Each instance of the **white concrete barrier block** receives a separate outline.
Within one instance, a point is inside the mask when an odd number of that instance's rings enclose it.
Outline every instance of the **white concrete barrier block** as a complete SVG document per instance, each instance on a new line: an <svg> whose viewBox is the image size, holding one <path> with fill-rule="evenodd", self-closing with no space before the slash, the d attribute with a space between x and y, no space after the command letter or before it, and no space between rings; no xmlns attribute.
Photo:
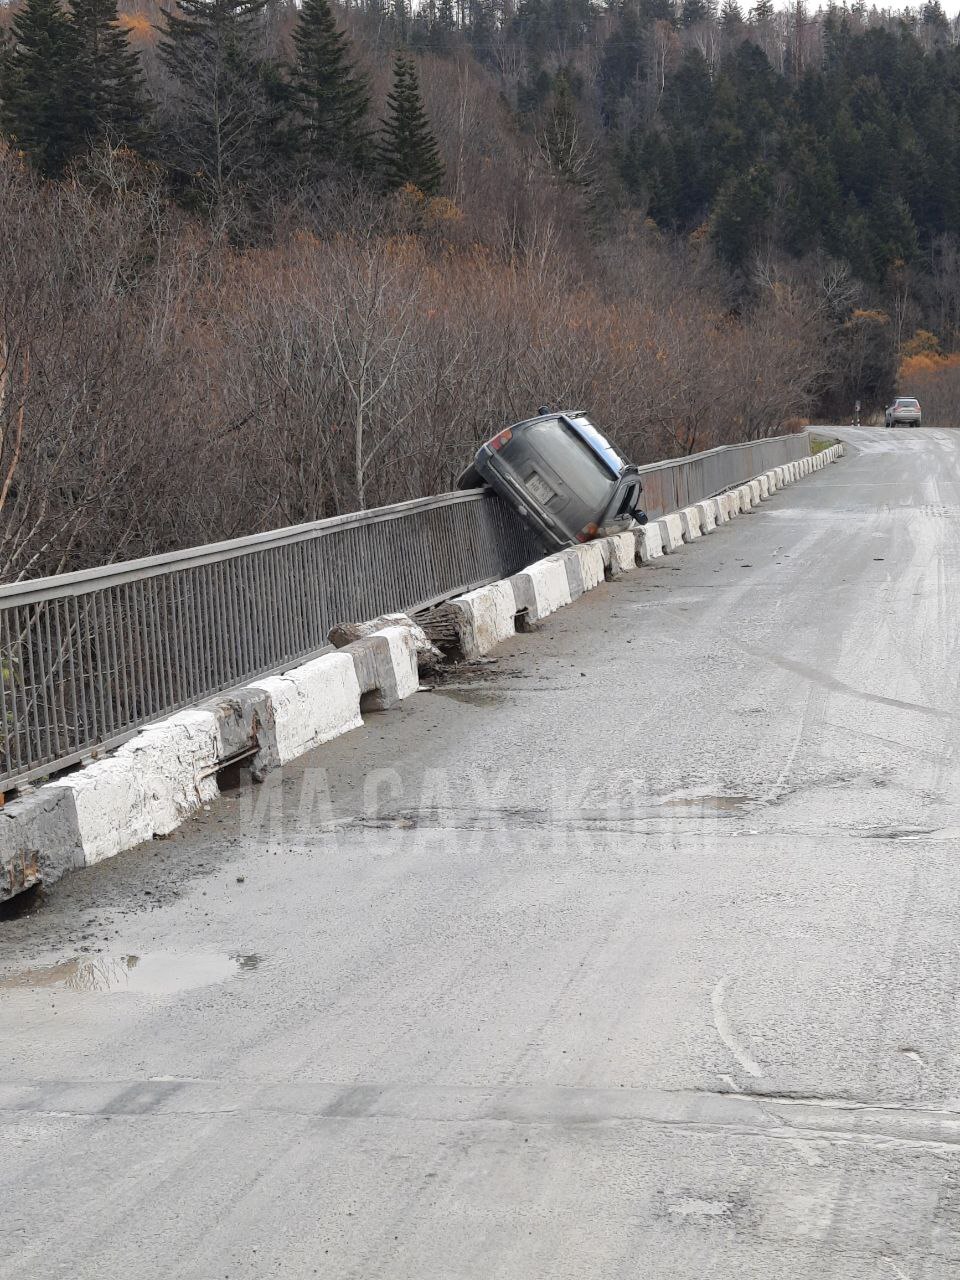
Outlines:
<svg viewBox="0 0 960 1280"><path fill-rule="evenodd" d="M661 539L664 552L668 554L675 552L681 549L683 545L683 529L679 513L671 513L654 522L660 526Z"/></svg>
<svg viewBox="0 0 960 1280"><path fill-rule="evenodd" d="M461 634L461 646L464 656L469 659L482 656L502 642L515 634L516 599L509 580L501 580L458 597L450 603L459 611L462 619Z"/></svg>
<svg viewBox="0 0 960 1280"><path fill-rule="evenodd" d="M411 696L419 689L419 676L417 656L418 648L416 638L409 628L402 626L390 626L375 634L385 637L389 643L391 659L396 679L396 694L401 700Z"/></svg>
<svg viewBox="0 0 960 1280"><path fill-rule="evenodd" d="M558 560L549 558L534 563L509 580L513 588L515 613L525 613L528 622L537 623L558 609L572 603L565 565Z"/></svg>
<svg viewBox="0 0 960 1280"><path fill-rule="evenodd" d="M317 746L361 725L360 701L361 693L353 660L348 653L338 652L324 655L286 673L258 681L256 687L268 693L274 713L273 742L261 755L270 754L269 762L262 760L259 765L284 765Z"/></svg>
<svg viewBox="0 0 960 1280"><path fill-rule="evenodd" d="M602 540L606 545L604 560L611 577L618 577L636 567L636 542L633 532L625 531L606 538Z"/></svg>
<svg viewBox="0 0 960 1280"><path fill-rule="evenodd" d="M762 490L758 479L749 481L747 487L750 492L751 503L753 507L759 506L762 500Z"/></svg>
<svg viewBox="0 0 960 1280"><path fill-rule="evenodd" d="M88 866L158 836L170 833L186 818L219 795L216 774L222 753L217 717L208 709L187 710L147 729L106 758L84 768L56 784L73 791L83 862ZM352 674L353 666L349 659L342 659Z"/></svg>
<svg viewBox="0 0 960 1280"><path fill-rule="evenodd" d="M706 499L695 504L700 518L700 526L701 534L707 534L715 529L720 519L717 499Z"/></svg>
<svg viewBox="0 0 960 1280"><path fill-rule="evenodd" d="M681 524L682 537L684 542L689 542L701 537L701 515L696 505L682 509L679 513Z"/></svg>
<svg viewBox="0 0 960 1280"><path fill-rule="evenodd" d="M759 486L760 496L761 501L768 499L771 491L768 479L764 473L757 477L757 482Z"/></svg>
<svg viewBox="0 0 960 1280"><path fill-rule="evenodd" d="M772 469L766 473L765 473L767 481L769 494L773 494L780 488L780 484L778 480L776 469Z"/></svg>
<svg viewBox="0 0 960 1280"><path fill-rule="evenodd" d="M598 586L605 578L603 552L597 541L565 549L554 554L553 558L562 565L566 573L571 600L577 600L582 595Z"/></svg>
<svg viewBox="0 0 960 1280"><path fill-rule="evenodd" d="M641 564L646 564L663 556L662 533L658 522L649 522L636 531L636 543Z"/></svg>
<svg viewBox="0 0 960 1280"><path fill-rule="evenodd" d="M579 562L583 587L584 592L592 590L605 581L603 550L596 540L572 548L563 554L570 556L575 556Z"/></svg>
<svg viewBox="0 0 960 1280"><path fill-rule="evenodd" d="M715 500L717 508L718 524L722 523L726 523L733 519L739 510L739 503L737 502L735 512L731 492L725 492L718 495Z"/></svg>
<svg viewBox="0 0 960 1280"><path fill-rule="evenodd" d="M751 489L749 485L745 484L740 486L735 490L739 503L740 511L746 513L751 511L753 506Z"/></svg>

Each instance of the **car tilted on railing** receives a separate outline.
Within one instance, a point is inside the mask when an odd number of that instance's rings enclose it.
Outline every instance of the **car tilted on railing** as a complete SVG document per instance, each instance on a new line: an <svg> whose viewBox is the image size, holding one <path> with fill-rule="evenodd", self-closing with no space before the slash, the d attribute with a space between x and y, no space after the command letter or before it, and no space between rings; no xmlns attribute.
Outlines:
<svg viewBox="0 0 960 1280"><path fill-rule="evenodd" d="M645 523L646 516L639 506L642 487L638 467L628 463L581 410L545 412L507 428L482 445L471 464L458 480L459 489L472 489L486 483L515 508L536 531L551 551L591 540L598 535L627 529L633 522Z"/></svg>
<svg viewBox="0 0 960 1280"><path fill-rule="evenodd" d="M922 417L921 408L916 398L898 397L885 411L885 427L890 428L900 425L916 427L921 427Z"/></svg>

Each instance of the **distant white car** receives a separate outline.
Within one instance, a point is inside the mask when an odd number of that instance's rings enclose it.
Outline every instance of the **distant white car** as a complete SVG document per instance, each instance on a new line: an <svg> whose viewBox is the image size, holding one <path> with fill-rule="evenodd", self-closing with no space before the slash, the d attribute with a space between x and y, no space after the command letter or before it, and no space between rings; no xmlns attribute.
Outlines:
<svg viewBox="0 0 960 1280"><path fill-rule="evenodd" d="M920 427L922 417L921 408L917 399L905 397L899 397L885 411L885 425L888 429L899 425Z"/></svg>

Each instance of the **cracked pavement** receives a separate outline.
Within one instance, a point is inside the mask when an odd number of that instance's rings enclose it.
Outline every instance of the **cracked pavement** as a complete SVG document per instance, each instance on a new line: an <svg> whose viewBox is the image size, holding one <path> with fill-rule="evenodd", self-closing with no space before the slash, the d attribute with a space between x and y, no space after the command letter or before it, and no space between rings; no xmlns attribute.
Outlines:
<svg viewBox="0 0 960 1280"><path fill-rule="evenodd" d="M959 878L960 435L945 431L846 431L849 456L683 551L594 592L497 654L255 786L239 783L173 836L71 877L0 922L0 1276L4 1280L328 1277L332 1280L539 1280L543 1278L942 1280L960 1269L960 945L956 924Z"/></svg>

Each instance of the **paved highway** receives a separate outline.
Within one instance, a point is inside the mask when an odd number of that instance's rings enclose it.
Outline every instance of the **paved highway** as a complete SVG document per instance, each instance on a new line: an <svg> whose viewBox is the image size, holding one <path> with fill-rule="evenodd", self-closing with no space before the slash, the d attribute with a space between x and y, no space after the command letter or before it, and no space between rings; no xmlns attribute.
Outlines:
<svg viewBox="0 0 960 1280"><path fill-rule="evenodd" d="M844 431L850 455L683 552L596 592L478 666L254 788L240 787L173 837L65 881L28 911L0 923L0 1272L4 1280L253 1280L318 1276L336 1280L693 1280L940 1280L960 1269L960 756L960 433Z"/></svg>

